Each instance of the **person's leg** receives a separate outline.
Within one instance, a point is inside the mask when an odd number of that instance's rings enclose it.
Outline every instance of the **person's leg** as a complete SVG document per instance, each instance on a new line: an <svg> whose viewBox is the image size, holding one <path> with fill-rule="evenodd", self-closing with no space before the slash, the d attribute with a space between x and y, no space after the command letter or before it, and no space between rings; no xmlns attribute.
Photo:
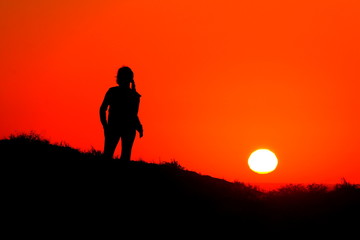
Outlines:
<svg viewBox="0 0 360 240"><path fill-rule="evenodd" d="M135 140L136 130L132 130L130 131L126 131L126 133L122 134L121 137L122 150L121 151L121 156L120 158L121 160L130 161L131 157L131 153L134 140Z"/></svg>
<svg viewBox="0 0 360 240"><path fill-rule="evenodd" d="M108 160L112 159L114 154L115 150L120 138L120 134L115 132L110 132L109 130L106 134L105 132L105 137L104 150L103 157Z"/></svg>

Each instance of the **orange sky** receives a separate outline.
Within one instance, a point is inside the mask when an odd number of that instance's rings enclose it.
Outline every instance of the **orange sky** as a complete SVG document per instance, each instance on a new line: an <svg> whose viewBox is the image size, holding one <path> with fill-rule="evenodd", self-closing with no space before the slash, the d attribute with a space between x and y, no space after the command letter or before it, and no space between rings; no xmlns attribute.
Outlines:
<svg viewBox="0 0 360 240"><path fill-rule="evenodd" d="M249 1L227 0L218 1L112 0L66 0L58 1L36 0L0 1L0 110L0 138L5 137L12 133L34 130L54 142L64 141L77 148L88 149L92 146L101 151L103 140L102 129L99 119L98 110L106 90L114 85L117 68L128 64L134 71L138 91L143 95L139 115L144 126L144 139L136 139L132 158L152 162L176 160L187 169L222 178L247 182L338 183L343 176L350 182L360 182L360 81L360 2L355 0ZM274 151L279 159L278 169L269 175L259 175L250 171L247 165L247 158L256 148L268 148Z"/></svg>

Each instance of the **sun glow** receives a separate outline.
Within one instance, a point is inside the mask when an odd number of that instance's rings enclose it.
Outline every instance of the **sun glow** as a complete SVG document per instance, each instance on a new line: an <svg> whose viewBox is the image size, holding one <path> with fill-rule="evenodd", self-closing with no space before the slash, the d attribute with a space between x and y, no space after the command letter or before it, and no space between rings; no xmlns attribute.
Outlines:
<svg viewBox="0 0 360 240"><path fill-rule="evenodd" d="M278 164L278 160L275 154L269 150L267 149L258 149L251 154L248 160L248 164L251 170L257 173L262 174L266 174L271 172L275 170Z"/></svg>

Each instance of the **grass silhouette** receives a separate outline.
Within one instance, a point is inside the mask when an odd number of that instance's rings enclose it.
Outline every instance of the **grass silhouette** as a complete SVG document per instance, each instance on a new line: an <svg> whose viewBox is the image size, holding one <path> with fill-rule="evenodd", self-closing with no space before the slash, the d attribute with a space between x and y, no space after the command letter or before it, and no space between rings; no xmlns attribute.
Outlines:
<svg viewBox="0 0 360 240"><path fill-rule="evenodd" d="M19 222L24 222L34 230L33 224L55 231L72 228L78 229L82 226L96 228L102 225L109 227L114 226L125 231L128 225L141 229L145 226L152 226L152 230L161 228L181 230L183 232L191 226L199 230L201 225L206 233L221 229L227 233L235 232L264 234L307 233L331 233L352 234L359 227L360 199L359 185L349 183L345 179L331 190L322 184L300 185L290 185L268 192L263 192L255 187L239 182L231 182L187 170L175 161L158 164L137 161L123 162L117 159L105 161L101 158L101 153L93 149L84 153L63 143L53 144L34 133L13 136L0 140L1 162L5 178L4 196L7 203L3 205L10 209L9 222L16 222L17 226L22 226Z"/></svg>

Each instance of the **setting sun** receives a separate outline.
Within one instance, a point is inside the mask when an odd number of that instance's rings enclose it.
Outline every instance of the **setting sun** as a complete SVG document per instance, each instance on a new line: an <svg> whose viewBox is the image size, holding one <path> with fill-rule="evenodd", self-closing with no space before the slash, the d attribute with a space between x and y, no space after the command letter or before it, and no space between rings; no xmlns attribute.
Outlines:
<svg viewBox="0 0 360 240"><path fill-rule="evenodd" d="M251 170L257 173L262 174L266 174L271 172L275 170L277 166L278 162L276 155L274 153L267 149L258 149L251 154L248 160L248 164Z"/></svg>

